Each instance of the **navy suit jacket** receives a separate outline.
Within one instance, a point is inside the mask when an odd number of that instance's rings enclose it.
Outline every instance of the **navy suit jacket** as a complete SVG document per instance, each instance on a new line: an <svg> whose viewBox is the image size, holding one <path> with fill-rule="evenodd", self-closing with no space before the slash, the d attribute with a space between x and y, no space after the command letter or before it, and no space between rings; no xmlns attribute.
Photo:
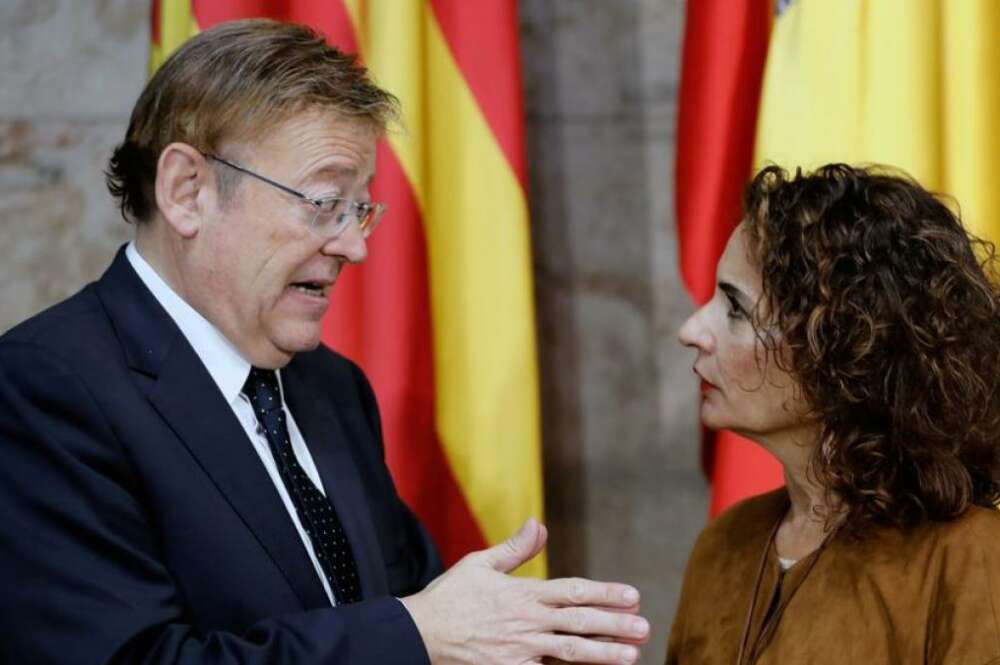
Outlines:
<svg viewBox="0 0 1000 665"><path fill-rule="evenodd" d="M326 489L344 523L359 569L364 601L333 609L279 496L239 422L191 346L119 252L106 274L76 295L12 329L0 339L0 662L10 665L128 663L427 665L427 654L415 625L396 597L418 591L442 570L439 558L426 532L399 498L385 464L375 397L360 369L326 347L297 355L281 373L286 401L309 446Z"/></svg>

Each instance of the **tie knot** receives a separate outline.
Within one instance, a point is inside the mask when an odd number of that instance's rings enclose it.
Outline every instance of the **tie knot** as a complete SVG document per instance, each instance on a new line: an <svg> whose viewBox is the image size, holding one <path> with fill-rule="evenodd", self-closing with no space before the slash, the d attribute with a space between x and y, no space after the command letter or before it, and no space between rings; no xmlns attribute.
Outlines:
<svg viewBox="0 0 1000 665"><path fill-rule="evenodd" d="M267 412L281 409L281 399L276 371L252 367L242 391L246 394L255 410Z"/></svg>

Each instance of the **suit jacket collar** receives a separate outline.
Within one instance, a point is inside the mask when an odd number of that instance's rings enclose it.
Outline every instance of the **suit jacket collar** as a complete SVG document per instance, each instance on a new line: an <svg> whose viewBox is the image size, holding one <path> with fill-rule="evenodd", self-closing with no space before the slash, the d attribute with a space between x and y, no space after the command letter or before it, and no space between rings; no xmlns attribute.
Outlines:
<svg viewBox="0 0 1000 665"><path fill-rule="evenodd" d="M125 257L125 246L121 246L111 265L96 284L95 289L115 330L129 368L151 377L156 377L176 342L185 340L176 325L167 313L141 281Z"/></svg>
<svg viewBox="0 0 1000 665"><path fill-rule="evenodd" d="M298 534L277 492L229 405L199 358L174 322L141 281L125 257L123 248L117 254L112 264L96 285L96 291L113 325L130 368L150 378L149 382L138 382L153 406L211 479L270 556L307 609L329 606L329 602ZM312 421L314 416L307 412L300 416L292 410L308 442L318 428ZM323 477L328 490L345 475L354 476L354 465L347 465L332 478ZM355 508L352 493L348 492L343 503L337 505L338 513L351 514ZM372 571L369 565L360 569L363 590ZM309 447L315 458L317 449L327 448L314 444Z"/></svg>
<svg viewBox="0 0 1000 665"><path fill-rule="evenodd" d="M125 255L129 263L143 284L166 311L198 356L220 389L228 403L232 404L238 397L251 369L251 364L222 333L219 329L183 299L156 271L138 251L135 242L126 245Z"/></svg>

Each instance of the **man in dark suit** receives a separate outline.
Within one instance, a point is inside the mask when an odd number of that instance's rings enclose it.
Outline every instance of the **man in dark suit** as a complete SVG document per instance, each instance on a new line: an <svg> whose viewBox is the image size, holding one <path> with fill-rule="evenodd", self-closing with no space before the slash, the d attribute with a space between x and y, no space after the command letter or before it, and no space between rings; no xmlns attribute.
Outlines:
<svg viewBox="0 0 1000 665"><path fill-rule="evenodd" d="M378 137L394 113L395 98L373 85L357 63L303 27L261 20L221 25L191 40L156 73L135 105L127 135L109 165L109 185L137 232L99 281L0 338L0 659L4 663L394 664L539 662L546 656L595 663L631 662L648 626L632 613L639 596L632 587L581 580L519 580L504 574L537 554L546 541L545 528L531 520L508 543L469 556L445 574L427 533L399 498L384 463L378 413L372 390L356 365L320 345L320 321L341 266L362 261L383 207L367 198Z"/></svg>

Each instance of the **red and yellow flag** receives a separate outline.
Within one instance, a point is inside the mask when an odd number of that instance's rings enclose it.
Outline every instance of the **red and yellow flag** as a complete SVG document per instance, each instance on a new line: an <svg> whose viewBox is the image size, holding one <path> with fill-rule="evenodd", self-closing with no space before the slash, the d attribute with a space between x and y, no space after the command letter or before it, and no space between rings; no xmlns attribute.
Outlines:
<svg viewBox="0 0 1000 665"><path fill-rule="evenodd" d="M543 517L539 405L528 210L526 200L523 126L516 0L236 0L153 0L153 67L191 35L224 20L259 16L310 24L341 49L359 53L378 84L401 98L404 126L379 142L372 198L389 204L385 221L370 241L369 261L342 272L324 328L325 342L359 363L370 377L381 407L387 460L401 494L430 529L449 564L471 550L501 541L530 516ZM545 576L545 561L539 558L523 567L522 574Z"/></svg>

